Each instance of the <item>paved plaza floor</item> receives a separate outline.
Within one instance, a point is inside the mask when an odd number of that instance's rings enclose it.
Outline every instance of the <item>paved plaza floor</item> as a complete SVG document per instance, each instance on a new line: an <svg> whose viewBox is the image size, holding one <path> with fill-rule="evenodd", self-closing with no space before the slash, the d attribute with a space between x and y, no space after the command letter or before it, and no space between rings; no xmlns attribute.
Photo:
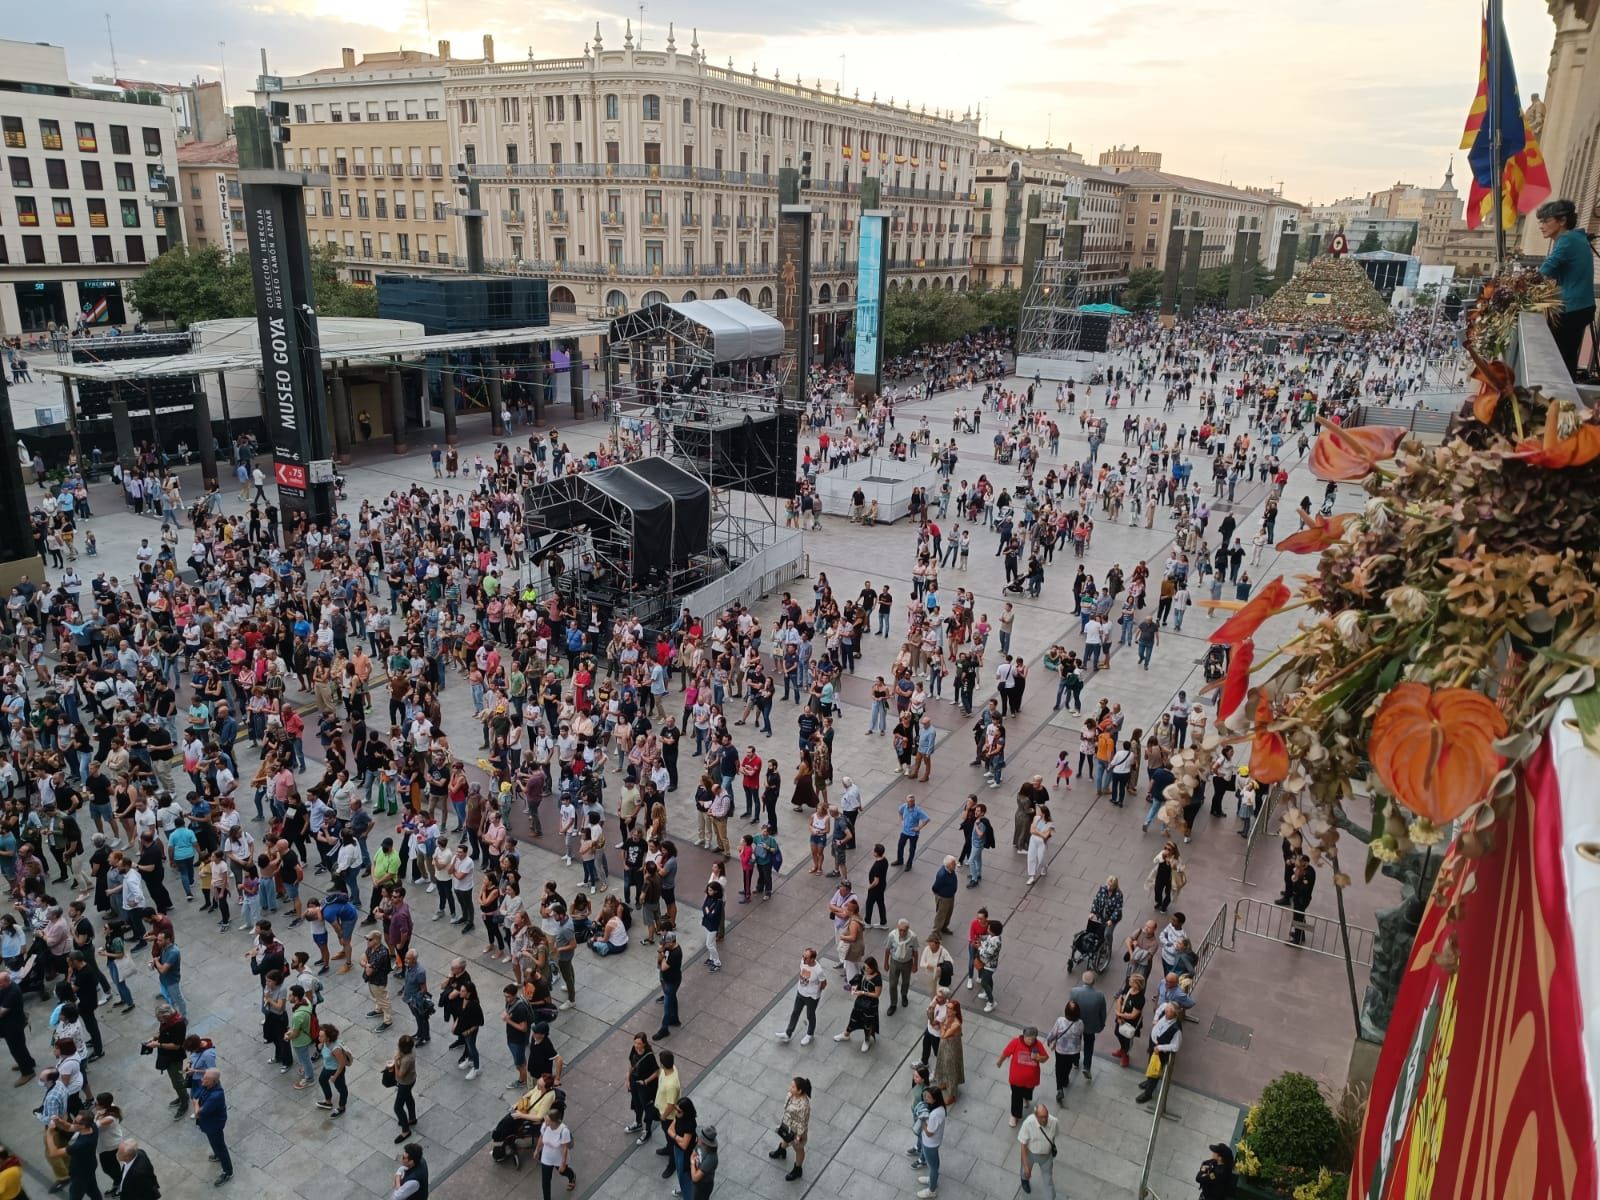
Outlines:
<svg viewBox="0 0 1600 1200"><path fill-rule="evenodd" d="M1007 847L1015 785L1036 773L1053 782L1058 751L1076 748L1081 717L1052 711L1054 686L1039 662L1052 643L1082 648L1070 602L1071 551L1056 555L1041 598L1011 597L1018 611L1013 647L1034 671L1010 735L1006 787L989 791L971 765L970 722L947 704L936 705L940 735L930 783L915 785L897 775L886 740L866 734L865 685L846 683L834 752L836 774L854 777L868 802L858 827L859 844L894 843L899 801L913 791L932 815L913 870L891 872L887 913L929 933L932 875L941 855L958 850L961 802L973 791L991 805L1001 846L986 857L982 887L959 893L954 926L962 931L980 902L1007 925L994 1014L967 1005L966 1087L951 1114L940 1195L960 1200L1018 1195L1017 1153L995 1052L1024 1024L1048 1027L1068 997L1067 953L1097 886L1115 872L1129 895L1124 932L1153 914L1145 879L1162 839L1141 833L1142 804L1113 809L1084 781L1050 791L1057 830L1047 873L1033 886ZM778 1044L771 1034L786 1020L801 948L832 952L826 901L832 882L809 876L799 820L780 804L786 872L771 902L731 906L721 974L706 971L702 954L686 954L681 1026L669 1041L703 1120L721 1131L720 1195L877 1197L914 1194L918 1185L908 1164L910 1075L921 1035L920 1005L885 1020L884 1035L870 1054L831 1042L848 1011L837 987L824 995L816 1044ZM223 933L181 901L174 915L184 953L192 1030L217 1041L232 1114L228 1131L240 1194L320 1200L331 1193L386 1195L392 1183L395 1125L378 1075L407 1019L379 1036L357 973L331 976L321 1019L340 1025L355 1056L348 1116L332 1121L269 1060L242 932ZM1209 1142L1226 1137L1263 1083L1287 1068L1342 1082L1353 1031L1343 962L1243 935L1206 967L1155 1156L1151 1187L1165 1200L1193 1193L1192 1176ZM636 945L619 958L578 960L578 1008L562 1014L552 1035L564 1059L579 1195L637 1199L670 1191L657 1158L627 1135L626 1051L631 1034L659 1024L651 949ZM412 889L420 958L436 982L456 954L467 958L488 1010L482 1076L467 1082L443 1036L419 1050L419 1131L438 1196L484 1200L538 1191L537 1168L495 1165L486 1151L490 1130L516 1094L494 1007L510 969L483 957L483 942L431 919L433 897ZM147 1144L169 1200L212 1194L204 1137L162 1106L170 1091L135 1045L153 1031L154 982L134 971L139 1011L126 1016L102 1010L107 1053L89 1072L94 1088L116 1093L130 1134ZM1062 1196L1134 1196L1151 1127L1148 1109L1133 1102L1141 1071L1118 1068L1109 1031L1101 1039L1095 1079L1068 1092L1055 1185ZM1197 937L1240 898L1271 901L1281 876L1276 838L1263 840L1245 882L1235 820L1202 817L1185 856L1189 882L1176 903ZM1164 629L1149 672L1124 647L1084 688L1086 706L1105 696L1128 712L1127 729L1150 728L1179 688L1201 691L1200 663L1214 619L1191 607L1181 632ZM916 535L908 524L868 529L832 517L806 539L810 570L850 595L868 578L908 598ZM93 488L100 557L79 559L79 572L131 576L139 538L156 538L159 523L128 513L109 484ZM789 1185L768 1158L788 1076L805 1073L815 1086L813 1131L805 1179ZM1146 560L1157 578L1173 540L1165 511L1151 528L1102 521L1084 561L1093 575ZM350 508L412 484L435 485L424 443L400 457L363 445L348 473ZM998 616L1004 579L991 530L976 530L968 570L942 572L943 586L973 589L979 611ZM42 1171L32 1087L0 1105L0 1137ZM526 893L551 878L572 889L581 873L520 824ZM1015 469L990 462L993 415L977 436L962 437L956 479L1015 480ZM461 758L479 743L464 680L448 679L445 727ZM709 870L711 856L691 845L688 790L679 790L669 816L686 882ZM955 391L902 409L902 431L926 414L936 437L951 436L951 412L977 395ZM754 740L790 777L796 758L793 707L776 704L773 738ZM1396 891L1384 879L1347 895L1351 922L1364 927ZM1292 469L1277 534L1292 532L1292 506L1322 489L1302 463ZM887 672L899 639L868 637L856 678ZM1231 507L1247 542L1257 526L1264 488L1243 485ZM1268 551L1253 580L1307 571L1310 561ZM1062 414L1061 459L1082 458L1086 446L1076 417ZM464 457L492 444L482 415L462 419ZM601 423L555 424L577 451L607 434ZM1278 617L1257 636L1260 656L1293 630L1293 616ZM1311 912L1333 915L1332 870L1323 869ZM287 949L311 948L303 928L284 931ZM1102 458L1121 452L1118 412ZM1182 405L1165 419L1193 425L1197 409ZM777 611L776 593L755 605L765 622ZM1122 981L1120 962L1103 983L1108 997ZM33 1010L36 1050L45 1014Z"/></svg>

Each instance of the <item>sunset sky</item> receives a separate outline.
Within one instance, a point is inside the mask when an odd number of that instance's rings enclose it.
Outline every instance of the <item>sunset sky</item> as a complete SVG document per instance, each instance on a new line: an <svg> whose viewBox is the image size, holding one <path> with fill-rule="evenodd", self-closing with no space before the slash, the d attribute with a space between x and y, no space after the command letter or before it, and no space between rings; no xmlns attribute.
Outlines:
<svg viewBox="0 0 1600 1200"><path fill-rule="evenodd" d="M814 0L806 5L755 5L742 0L646 0L645 45L659 48L672 20L684 49L695 26L712 62L843 84L844 90L957 111L983 106L985 132L1024 142L1071 144L1089 157L1118 142L1160 149L1170 170L1243 185L1278 184L1296 201L1321 202L1403 181L1434 185L1442 178L1457 144L1476 81L1480 10L1476 0L1344 0L1338 4L1288 0L1197 0L1175 5L1136 0L876 0ZM498 59L578 55L599 19L609 48L620 47L625 17L639 25L639 7L537 9L514 0L228 0L206 7L203 22L191 0L145 0L114 9L113 24L120 75L176 82L226 73L232 100L245 103L265 45L273 73L291 74L339 63L339 47L432 49L437 38L452 39L456 55L476 54L484 32L495 35ZM64 44L75 79L111 71L103 1L58 0L55 4L17 6L4 36ZM1506 20L1523 99L1543 90L1553 27L1542 0L1506 0Z"/></svg>

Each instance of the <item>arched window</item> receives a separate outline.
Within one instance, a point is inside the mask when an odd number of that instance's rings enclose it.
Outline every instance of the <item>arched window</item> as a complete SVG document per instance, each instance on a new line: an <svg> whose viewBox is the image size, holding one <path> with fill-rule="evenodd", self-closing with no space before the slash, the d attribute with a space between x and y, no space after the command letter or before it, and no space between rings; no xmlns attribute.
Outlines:
<svg viewBox="0 0 1600 1200"><path fill-rule="evenodd" d="M669 303L669 298L665 293L658 290L653 290L646 293L641 300L641 307L658 304L665 304Z"/></svg>
<svg viewBox="0 0 1600 1200"><path fill-rule="evenodd" d="M824 304L828 304L832 302L832 289L827 283L823 283L820 287L819 292L819 303Z"/></svg>
<svg viewBox="0 0 1600 1200"><path fill-rule="evenodd" d="M721 288L714 289L713 298L715 300L724 300L728 298L728 295L725 289Z"/></svg>
<svg viewBox="0 0 1600 1200"><path fill-rule="evenodd" d="M840 284L835 293L837 302L847 302L850 298L850 290L848 284Z"/></svg>
<svg viewBox="0 0 1600 1200"><path fill-rule="evenodd" d="M549 298L552 305L558 304L571 306L575 304L575 297L573 292L567 287L559 285L551 289Z"/></svg>
<svg viewBox="0 0 1600 1200"><path fill-rule="evenodd" d="M769 287L762 287L759 292L758 305L759 309L770 311L773 307L773 290Z"/></svg>
<svg viewBox="0 0 1600 1200"><path fill-rule="evenodd" d="M918 280L916 286L916 290L921 291L926 291L928 287L928 281L925 277Z"/></svg>
<svg viewBox="0 0 1600 1200"><path fill-rule="evenodd" d="M945 282L945 290L950 291L954 291L956 287L955 276L949 276Z"/></svg>
<svg viewBox="0 0 1600 1200"><path fill-rule="evenodd" d="M958 290L963 293L967 291L969 286L968 276L964 275L959 278Z"/></svg>
<svg viewBox="0 0 1600 1200"><path fill-rule="evenodd" d="M751 294L749 288L740 288L737 293L737 299L743 303L750 304L751 300Z"/></svg>
<svg viewBox="0 0 1600 1200"><path fill-rule="evenodd" d="M642 97L642 118L647 121L659 121L661 117L661 101L659 95L647 94Z"/></svg>
<svg viewBox="0 0 1600 1200"><path fill-rule="evenodd" d="M606 294L605 303L607 308L619 313L626 312L629 306L625 293L617 289L613 289Z"/></svg>
<svg viewBox="0 0 1600 1200"><path fill-rule="evenodd" d="M692 302L697 300L698 298L696 291L692 289L686 290L682 298L682 302Z"/></svg>

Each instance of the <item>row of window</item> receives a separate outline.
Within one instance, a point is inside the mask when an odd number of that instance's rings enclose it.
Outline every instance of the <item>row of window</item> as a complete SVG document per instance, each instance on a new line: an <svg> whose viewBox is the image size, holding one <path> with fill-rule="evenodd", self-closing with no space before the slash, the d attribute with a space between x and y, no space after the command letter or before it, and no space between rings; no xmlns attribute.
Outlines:
<svg viewBox="0 0 1600 1200"><path fill-rule="evenodd" d="M28 135L23 117L14 116L0 116L0 131L6 148L23 149L28 147ZM37 123L39 128L39 144L46 150L62 150L64 146L62 123L54 119L40 118ZM73 122L77 149L81 152L92 153L99 151L99 140L95 124L88 122ZM111 152L115 154L132 154L129 126L108 125ZM143 127L141 131L144 154L149 157L160 157L162 153L161 129L154 127Z"/></svg>
<svg viewBox="0 0 1600 1200"><path fill-rule="evenodd" d="M713 244L710 265L720 268L730 265L750 267L751 242L742 240L734 247L735 259L728 260L728 244L719 240ZM926 261L952 261L959 256L955 247L937 245L907 243L904 248L907 258L916 257ZM587 262L588 254L586 243L576 243L576 259L569 256L569 239L561 235L550 238L550 260L556 262ZM646 240L642 243L644 268L653 271L666 269L666 242L659 240ZM621 239L608 239L605 244L605 262L610 266L620 268L630 261L625 257L625 242ZM693 270L697 265L697 243L687 241L680 244L680 257L672 266ZM771 269L774 246L769 239L756 242L758 268ZM820 264L836 261L832 242L819 242L813 260ZM525 237L513 234L509 239L511 259L524 259ZM901 260L901 244L896 242L891 245L891 261ZM848 256L849 249L842 244L839 248L839 261Z"/></svg>
<svg viewBox="0 0 1600 1200"><path fill-rule="evenodd" d="M399 99L356 101L332 101L325 103L297 103L293 105L293 122L301 124L330 122L335 123L441 119L440 102L434 98L413 99Z"/></svg>
<svg viewBox="0 0 1600 1200"><path fill-rule="evenodd" d="M317 191L307 189L304 207L308 216L332 217L336 213L340 218L388 219L392 210L395 220L411 219L443 221L449 219L449 207L443 192L432 193L395 191L391 193L380 192L370 195L364 191L351 192L346 190L321 189Z"/></svg>
<svg viewBox="0 0 1600 1200"><path fill-rule="evenodd" d="M718 102L704 102L711 129L725 130L731 114L735 131L808 144L820 143L825 148L834 146L836 132L841 148L853 154L871 151L914 159L926 158L946 162L959 159L961 152L946 144L863 129L858 131L815 120L731 106ZM569 108L573 122L583 121L583 96L545 95L545 123L566 122ZM639 98L639 117L646 122L660 122L673 103L669 98L665 106L660 95L646 93ZM453 100L460 125L479 124L479 101L472 97ZM501 124L519 124L523 109L521 97L500 97L499 110ZM602 96L603 119L616 122L622 117L623 97L613 93ZM682 125L694 124L694 100L685 97L679 101ZM975 151L967 150L967 166L975 164Z"/></svg>
<svg viewBox="0 0 1600 1200"><path fill-rule="evenodd" d="M15 196L15 205L17 224L24 227L38 227L41 223L40 209L34 196ZM74 227L78 222L72 199L68 197L53 197L50 202L54 226L60 227ZM109 227L109 217L107 200L90 197L85 203L88 226L95 228ZM119 224L125 228L141 228L141 204L135 200L120 200L118 204ZM152 213L152 223L157 227L164 226L164 213L156 208Z"/></svg>
<svg viewBox="0 0 1600 1200"><path fill-rule="evenodd" d="M74 235L59 235L56 240L56 262L66 264L90 262L103 264L116 262L141 263L148 261L146 242L141 234L124 235L122 258L118 259L111 235L92 235L86 258L81 239ZM14 261L27 264L47 264L44 235L24 234L19 236L21 257ZM7 238L0 236L0 264L12 263ZM168 240L163 234L155 238L155 253L158 257L168 249Z"/></svg>
<svg viewBox="0 0 1600 1200"><path fill-rule="evenodd" d="M7 156L7 165L11 187L20 189L34 187L33 164L27 156ZM85 159L78 162L83 189L89 191L106 191L102 165L98 160ZM57 189L70 188L68 162L64 159L48 158L44 161L46 186ZM134 163L129 162L116 162L112 164L116 191L131 192L139 190ZM165 181L165 170L160 162L145 163L145 185L148 190L159 190L157 184Z"/></svg>
<svg viewBox="0 0 1600 1200"><path fill-rule="evenodd" d="M451 262L449 237L442 235L414 235L403 233L392 234L327 230L322 232L312 228L308 234L313 240L324 239L328 245L342 249L347 257L359 257L366 260L432 263L447 265Z"/></svg>

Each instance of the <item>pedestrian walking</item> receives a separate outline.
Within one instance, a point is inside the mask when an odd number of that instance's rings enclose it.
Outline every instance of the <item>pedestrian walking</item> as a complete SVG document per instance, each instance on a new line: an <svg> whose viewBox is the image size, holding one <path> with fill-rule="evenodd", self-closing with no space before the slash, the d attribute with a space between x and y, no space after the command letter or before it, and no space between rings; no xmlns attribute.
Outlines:
<svg viewBox="0 0 1600 1200"><path fill-rule="evenodd" d="M869 1051L879 1034L879 1002L883 989L883 977L875 957L869 955L864 962L862 971L852 985L847 985L854 997L846 1030L833 1036L836 1043L850 1041L855 1031L863 1032L862 1053Z"/></svg>
<svg viewBox="0 0 1600 1200"><path fill-rule="evenodd" d="M1069 1088L1072 1071L1079 1066L1083 1045L1084 1022L1077 1002L1069 999L1066 1004L1062 1016L1057 1018L1045 1038L1054 1058L1055 1070L1055 1094L1057 1105L1065 1103L1065 1092Z"/></svg>
<svg viewBox="0 0 1600 1200"><path fill-rule="evenodd" d="M1158 1007L1158 1014L1151 1028L1150 1041L1150 1060L1136 1099L1139 1103L1150 1102L1159 1086L1162 1074L1169 1068L1172 1060L1181 1049L1182 1037L1181 1008L1175 1001Z"/></svg>
<svg viewBox="0 0 1600 1200"><path fill-rule="evenodd" d="M1032 1194L1034 1181L1041 1184L1044 1195L1053 1200L1056 1195L1053 1179L1053 1169L1060 1133L1059 1120L1043 1102L1036 1104L1019 1129L1018 1135L1020 1166L1020 1182L1023 1193Z"/></svg>
<svg viewBox="0 0 1600 1200"><path fill-rule="evenodd" d="M1055 829L1048 805L1041 804L1036 807L1030 830L1030 837L1027 850L1027 884L1031 885L1046 873L1048 848Z"/></svg>
<svg viewBox="0 0 1600 1200"><path fill-rule="evenodd" d="M118 1145L115 1153L119 1171L118 1183L121 1200L159 1200L161 1193L160 1185L148 1154L134 1138L124 1138ZM0 1196L5 1194L3 1183L4 1165L0 1163ZM3 1147L0 1147L0 1157L4 1156Z"/></svg>
<svg viewBox="0 0 1600 1200"><path fill-rule="evenodd" d="M998 967L1002 948L1003 924L996 920L989 920L984 934L978 940L976 951L976 970L978 983L985 997L984 1013L992 1012L996 1006L994 987L994 974Z"/></svg>
<svg viewBox="0 0 1600 1200"><path fill-rule="evenodd" d="M548 1110L539 1132L540 1167L542 1200L551 1200L551 1189L554 1176L559 1175L566 1179L568 1193L576 1189L576 1176L569 1163L573 1139L571 1131L564 1121L565 1107L558 1103Z"/></svg>
<svg viewBox="0 0 1600 1200"><path fill-rule="evenodd" d="M1011 1039L1002 1050L995 1063L996 1068L1008 1064L1008 1081L1011 1095L1009 1126L1017 1128L1041 1078L1041 1065L1050 1058L1050 1051L1040 1038L1036 1027L1026 1026L1020 1035Z"/></svg>
<svg viewBox="0 0 1600 1200"><path fill-rule="evenodd" d="M1075 1006L1082 1023L1080 1036L1082 1057L1081 1064L1085 1081L1092 1082L1093 1054L1096 1037L1105 1029L1107 1017L1107 1006L1104 996L1095 985L1096 977L1094 970L1086 970L1081 977L1079 984L1073 988L1069 996L1069 1003Z"/></svg>

